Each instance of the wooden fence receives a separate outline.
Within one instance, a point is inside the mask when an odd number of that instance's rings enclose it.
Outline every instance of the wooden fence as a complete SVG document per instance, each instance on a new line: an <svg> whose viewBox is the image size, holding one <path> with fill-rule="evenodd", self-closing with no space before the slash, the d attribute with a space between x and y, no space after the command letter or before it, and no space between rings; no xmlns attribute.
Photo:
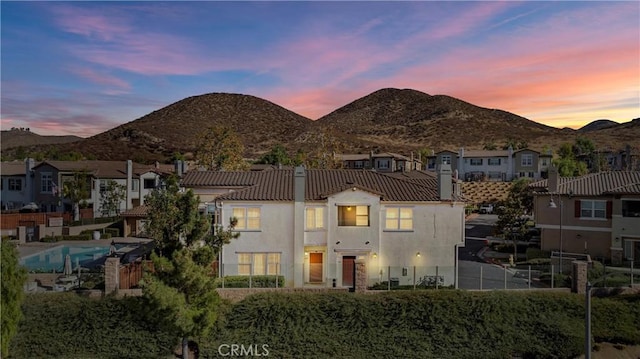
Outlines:
<svg viewBox="0 0 640 359"><path fill-rule="evenodd" d="M0 229L15 229L22 223L29 222L36 226L42 224L49 225L49 218L63 218L63 224L67 225L73 221L72 213L66 212L48 212L46 213L3 213L0 217ZM85 209L80 209L80 216L82 219L93 218L93 211L90 207Z"/></svg>
<svg viewBox="0 0 640 359"><path fill-rule="evenodd" d="M152 262L147 260L143 261L139 260L139 261L132 262L121 266L119 276L119 289L128 289L137 288L142 277L145 271L152 270L153 266Z"/></svg>

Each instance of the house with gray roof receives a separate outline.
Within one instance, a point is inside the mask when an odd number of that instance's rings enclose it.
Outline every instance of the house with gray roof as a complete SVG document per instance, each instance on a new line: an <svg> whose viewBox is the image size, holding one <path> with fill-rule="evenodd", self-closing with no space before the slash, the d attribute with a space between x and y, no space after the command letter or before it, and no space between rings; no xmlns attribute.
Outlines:
<svg viewBox="0 0 640 359"><path fill-rule="evenodd" d="M33 202L32 183L32 176L28 175L37 163L32 159L28 159L24 161L4 161L0 163L1 186L1 209L4 211L18 210L29 203Z"/></svg>
<svg viewBox="0 0 640 359"><path fill-rule="evenodd" d="M541 246L543 250L561 252L566 260L570 260L573 254L589 254L592 258L605 260L617 264L640 261L640 171L613 171L593 173L578 177L559 177L555 168L550 168L549 179L531 183L530 187L534 190L534 210L536 226L541 229Z"/></svg>
<svg viewBox="0 0 640 359"><path fill-rule="evenodd" d="M436 175L401 178L374 171L306 169L302 167L281 170L233 172L189 171L181 178L181 186L192 190L200 199L203 210L214 214L215 221L227 228L231 217L237 219L236 231L241 233L239 238L224 246L220 258L220 274L225 275L283 275L288 287L351 287L354 283L355 261L365 262L369 285L386 282L408 286L421 279L438 277L444 285L456 285L457 271L457 248L464 245L464 200L452 188L451 169L446 165Z"/></svg>

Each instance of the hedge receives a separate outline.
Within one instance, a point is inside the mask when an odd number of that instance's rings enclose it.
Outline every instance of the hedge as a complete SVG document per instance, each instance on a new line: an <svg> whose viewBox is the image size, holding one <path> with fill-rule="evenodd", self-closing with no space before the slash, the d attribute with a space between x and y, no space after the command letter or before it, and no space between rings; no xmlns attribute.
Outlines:
<svg viewBox="0 0 640 359"><path fill-rule="evenodd" d="M512 292L504 291L470 292L454 290L436 291L396 291L368 294L337 292L316 293L302 292L271 292L252 295L235 304L226 304L221 307L216 326L207 337L195 338L199 344L200 358L220 357L220 345L241 344L264 353L265 344L270 357L283 358L531 358L574 358L582 353L584 346L584 295L556 292ZM23 305L24 317L10 346L10 358L171 358L180 340L141 297L90 299L70 293L44 293L28 295ZM640 294L592 299L592 334L596 342L603 341L625 344L640 344Z"/></svg>
<svg viewBox="0 0 640 359"><path fill-rule="evenodd" d="M256 288L276 288L276 276L262 275L258 275L254 276L224 276L224 288L249 288L251 282L251 287ZM278 282L277 287L283 288L284 284L284 276L278 276ZM222 287L222 279L218 278L216 280L216 285L218 288Z"/></svg>

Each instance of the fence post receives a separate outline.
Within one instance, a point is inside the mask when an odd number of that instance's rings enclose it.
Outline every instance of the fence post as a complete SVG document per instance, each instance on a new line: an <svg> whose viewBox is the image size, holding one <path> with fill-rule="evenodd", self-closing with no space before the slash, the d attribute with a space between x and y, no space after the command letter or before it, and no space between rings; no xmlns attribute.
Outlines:
<svg viewBox="0 0 640 359"><path fill-rule="evenodd" d="M483 281L483 267L480 267L480 288L478 289L482 290L483 288L482 279Z"/></svg>
<svg viewBox="0 0 640 359"><path fill-rule="evenodd" d="M531 289L531 265L529 265L528 268L528 289Z"/></svg>
<svg viewBox="0 0 640 359"><path fill-rule="evenodd" d="M388 266L387 276L388 278L388 291L392 290L391 289L390 276L390 266Z"/></svg>
<svg viewBox="0 0 640 359"><path fill-rule="evenodd" d="M506 266L502 267L504 268L504 289L507 289L508 285L507 287L507 268Z"/></svg>
<svg viewBox="0 0 640 359"><path fill-rule="evenodd" d="M630 286L633 287L634 283L634 262L635 261L631 260L630 265Z"/></svg>
<svg viewBox="0 0 640 359"><path fill-rule="evenodd" d="M249 288L252 288L252 271L253 267L251 262L250 264L250 268L249 279Z"/></svg>
<svg viewBox="0 0 640 359"><path fill-rule="evenodd" d="M417 289L416 288L416 267L414 264L413 269L413 290Z"/></svg>
<svg viewBox="0 0 640 359"><path fill-rule="evenodd" d="M279 263L276 263L276 279L275 288L278 288L279 284L278 281L279 283Z"/></svg>
<svg viewBox="0 0 640 359"><path fill-rule="evenodd" d="M437 290L439 286L438 284L439 280L439 268L440 267L436 266L436 272L435 289Z"/></svg>
<svg viewBox="0 0 640 359"><path fill-rule="evenodd" d="M552 263L551 268L551 287L553 290L554 286L554 266Z"/></svg>

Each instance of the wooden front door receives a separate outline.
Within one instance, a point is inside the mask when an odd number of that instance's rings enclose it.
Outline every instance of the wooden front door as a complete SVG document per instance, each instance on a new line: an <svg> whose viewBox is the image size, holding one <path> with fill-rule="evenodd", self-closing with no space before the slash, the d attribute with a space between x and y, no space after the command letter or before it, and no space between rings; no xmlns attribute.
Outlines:
<svg viewBox="0 0 640 359"><path fill-rule="evenodd" d="M343 257L342 280L342 285L344 286L353 287L355 278L355 262L356 256L345 256Z"/></svg>
<svg viewBox="0 0 640 359"><path fill-rule="evenodd" d="M323 282L323 253L310 253L309 261L310 265L309 280L310 283L319 283Z"/></svg>

